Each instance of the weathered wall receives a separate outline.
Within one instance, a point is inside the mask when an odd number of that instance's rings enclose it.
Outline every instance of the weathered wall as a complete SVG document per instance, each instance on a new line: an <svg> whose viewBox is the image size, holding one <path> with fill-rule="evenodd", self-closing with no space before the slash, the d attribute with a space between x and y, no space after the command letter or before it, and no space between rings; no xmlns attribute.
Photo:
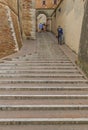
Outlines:
<svg viewBox="0 0 88 130"><path fill-rule="evenodd" d="M54 8L58 5L56 4L54 4L54 0L46 0L46 5L44 7L42 4L42 0L36 0L36 7L37 9L41 8L39 9L44 8ZM57 4L59 1L60 0L57 0Z"/></svg>
<svg viewBox="0 0 88 130"><path fill-rule="evenodd" d="M52 8L50 9L37 9L36 12L36 17L37 17L41 14L44 14L45 15L47 19L45 23L46 23L46 29L47 31L51 31L51 14L53 13L54 9ZM36 18L36 19L37 19L38 18ZM55 26L55 25L54 24L54 26Z"/></svg>
<svg viewBox="0 0 88 130"><path fill-rule="evenodd" d="M56 13L57 12L53 13L51 25L51 31L56 35L57 35L57 31L56 22Z"/></svg>
<svg viewBox="0 0 88 130"><path fill-rule="evenodd" d="M14 5L17 5L16 1L12 0L0 0L0 57L2 57L10 54L16 51L18 51L22 44L21 38L19 25L17 13L17 6L14 7ZM12 5L11 7L11 3L12 1ZM18 37L19 35L19 39Z"/></svg>
<svg viewBox="0 0 88 130"><path fill-rule="evenodd" d="M36 12L37 17L39 14L44 14L48 17L50 17L54 10L53 8L49 9L37 9Z"/></svg>
<svg viewBox="0 0 88 130"><path fill-rule="evenodd" d="M85 7L85 12L83 21L82 28L81 36L80 43L79 56L79 64L84 71L85 71L88 77L88 1L86 0Z"/></svg>
<svg viewBox="0 0 88 130"><path fill-rule="evenodd" d="M71 49L77 53L78 53L79 48L80 38L82 23L84 12L84 2L85 4L84 0L63 0L59 7L58 7L56 11L56 15L54 14L56 18L56 28L54 28L55 21L53 20L52 21L52 31L56 34L57 34L57 30L55 29L59 26L57 25L61 25L63 27L64 31L65 42ZM54 16L52 16L52 20L53 18L54 20Z"/></svg>
<svg viewBox="0 0 88 130"><path fill-rule="evenodd" d="M4 0L8 3L7 4L13 12L17 14L18 12L18 8L17 10L18 6L17 8L18 4L17 0Z"/></svg>
<svg viewBox="0 0 88 130"><path fill-rule="evenodd" d="M35 33L36 27L34 26L36 26L35 22L36 18L35 13L36 13L35 8L35 1L33 0L22 0L22 4L21 2L22 6L21 4L22 8L22 28L23 36L24 38L35 39L36 35Z"/></svg>

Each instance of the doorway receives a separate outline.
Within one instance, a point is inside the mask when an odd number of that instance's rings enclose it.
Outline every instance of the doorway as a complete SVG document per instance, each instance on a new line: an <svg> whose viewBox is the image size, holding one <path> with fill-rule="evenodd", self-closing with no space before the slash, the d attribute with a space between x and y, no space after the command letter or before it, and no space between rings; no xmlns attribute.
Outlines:
<svg viewBox="0 0 88 130"><path fill-rule="evenodd" d="M44 25L44 28L43 28L45 32L47 30L47 26L46 28L47 22L47 16L44 14L39 14L37 17L37 21L36 30L39 32L40 31L39 26L40 24Z"/></svg>

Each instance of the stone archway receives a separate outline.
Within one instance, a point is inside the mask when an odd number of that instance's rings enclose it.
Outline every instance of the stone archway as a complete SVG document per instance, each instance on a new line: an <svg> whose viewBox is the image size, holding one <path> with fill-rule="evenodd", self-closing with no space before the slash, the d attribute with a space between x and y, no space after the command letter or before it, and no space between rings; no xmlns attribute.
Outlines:
<svg viewBox="0 0 88 130"><path fill-rule="evenodd" d="M47 16L44 14L40 14L37 16L36 29L39 33L39 24L41 23L46 25L47 23ZM45 29L46 31L46 28Z"/></svg>
<svg viewBox="0 0 88 130"><path fill-rule="evenodd" d="M47 10L49 9L41 10L43 9L37 9L36 12L36 30L37 28L37 18L40 14L44 14L45 15L47 19L46 23L47 27L46 26L47 30L47 31L51 31L51 23L52 19L51 18L51 14L52 14L54 10L52 9Z"/></svg>

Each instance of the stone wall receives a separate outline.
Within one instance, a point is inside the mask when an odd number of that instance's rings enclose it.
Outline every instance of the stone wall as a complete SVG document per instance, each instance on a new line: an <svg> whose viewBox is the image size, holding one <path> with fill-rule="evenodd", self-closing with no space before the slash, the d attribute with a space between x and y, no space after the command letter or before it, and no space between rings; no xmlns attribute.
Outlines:
<svg viewBox="0 0 88 130"><path fill-rule="evenodd" d="M84 5L85 1L83 0L62 0L62 2L59 6L56 11L52 16L52 30L57 36L57 28L60 24L64 30L64 36L65 42L72 50L78 54L79 48L80 39L81 31L82 23L84 12ZM56 29L54 26L56 22L56 27ZM55 23L54 18L56 21Z"/></svg>
<svg viewBox="0 0 88 130"><path fill-rule="evenodd" d="M7 4L13 12L17 14L18 12L18 2L17 1L19 0L6 0Z"/></svg>
<svg viewBox="0 0 88 130"><path fill-rule="evenodd" d="M12 0L0 0L0 58L8 55L13 53L14 52L18 51L22 44L21 38L19 25L17 13L17 1L15 0L16 1ZM18 37L19 35L19 39Z"/></svg>
<svg viewBox="0 0 88 130"><path fill-rule="evenodd" d="M88 77L88 1L86 0L85 7L85 12L83 21L82 28L81 36L80 43L79 56L79 64L83 70L84 70Z"/></svg>
<svg viewBox="0 0 88 130"><path fill-rule="evenodd" d="M35 39L36 36L35 35L36 30L35 32L36 29L35 26L36 25L35 21L36 19L36 15L35 17L36 11L34 6L34 2L36 1L32 0L22 0L21 7L22 5L22 27L23 37L26 38L31 39Z"/></svg>
<svg viewBox="0 0 88 130"><path fill-rule="evenodd" d="M36 0L36 7L37 9L46 8L55 8L57 5L59 1L60 0L57 0L57 4L54 4L54 0L46 0L46 5L44 5L42 4L43 0Z"/></svg>

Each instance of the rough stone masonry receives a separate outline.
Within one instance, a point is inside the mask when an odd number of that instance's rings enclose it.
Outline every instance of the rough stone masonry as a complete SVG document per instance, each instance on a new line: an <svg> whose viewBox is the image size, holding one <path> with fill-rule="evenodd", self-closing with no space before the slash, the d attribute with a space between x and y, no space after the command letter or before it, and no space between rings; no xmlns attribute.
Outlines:
<svg viewBox="0 0 88 130"><path fill-rule="evenodd" d="M0 19L1 17L0 22L0 58L8 55L13 53L14 52L18 51L21 48L22 44L22 37L27 38L35 39L36 38L35 31L36 33L35 28L35 10L34 8L35 4L34 0L20 0L22 1L18 0L0 0Z"/></svg>
<svg viewBox="0 0 88 130"><path fill-rule="evenodd" d="M36 18L35 13L36 15L35 4L35 0L22 0L20 4L22 9L22 20L21 18L22 22L22 29L23 37L26 38L31 39L35 39L36 38L36 34L35 36L36 32L36 26L35 28L36 23L35 25Z"/></svg>
<svg viewBox="0 0 88 130"><path fill-rule="evenodd" d="M19 24L18 17L17 2L17 0L13 1L15 0L0 0L0 19L1 17L0 22L0 58L4 56L8 55L14 52L19 50L22 45L22 42L21 37Z"/></svg>

